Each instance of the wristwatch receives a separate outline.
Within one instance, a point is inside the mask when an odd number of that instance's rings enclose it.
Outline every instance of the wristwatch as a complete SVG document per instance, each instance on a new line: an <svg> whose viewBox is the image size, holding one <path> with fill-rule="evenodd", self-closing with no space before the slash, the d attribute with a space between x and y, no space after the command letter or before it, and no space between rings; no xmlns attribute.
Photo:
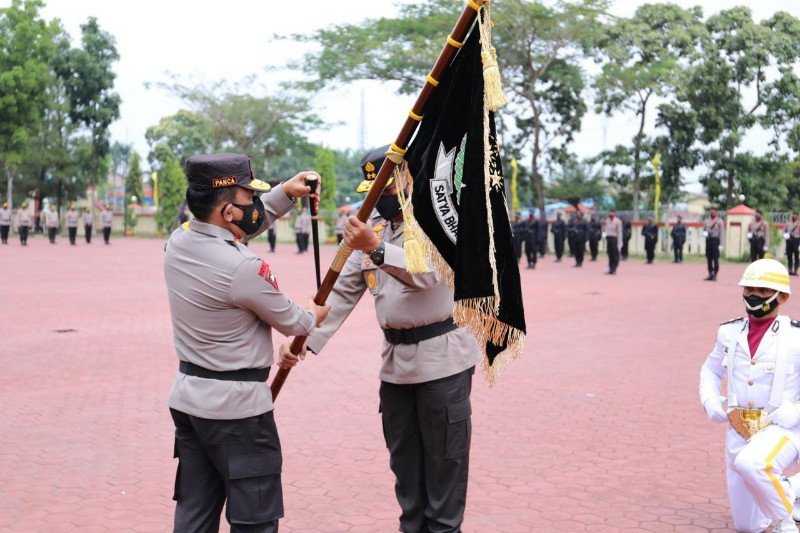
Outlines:
<svg viewBox="0 0 800 533"><path fill-rule="evenodd" d="M373 263L377 266L383 265L385 257L385 244L382 242L377 248L369 252L368 255Z"/></svg>

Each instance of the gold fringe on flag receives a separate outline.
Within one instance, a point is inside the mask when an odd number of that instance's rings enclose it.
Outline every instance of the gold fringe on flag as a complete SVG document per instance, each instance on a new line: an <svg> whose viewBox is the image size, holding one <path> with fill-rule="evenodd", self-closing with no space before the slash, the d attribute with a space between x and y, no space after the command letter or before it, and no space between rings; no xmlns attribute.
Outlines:
<svg viewBox="0 0 800 533"><path fill-rule="evenodd" d="M490 4L486 3L483 7L483 17L479 15L478 18L481 40L482 49L481 54L483 66L485 98L487 107L490 111L495 112L507 104L508 102L503 89L501 75L498 62L496 49L492 46L492 26L491 11Z"/></svg>
<svg viewBox="0 0 800 533"><path fill-rule="evenodd" d="M487 342L499 345L506 343L506 349L495 357L493 364L489 364L488 356L484 356L482 367L489 385L494 385L496 379L509 362L521 356L524 346L525 335L522 331L512 327L498 319L494 312L496 302L494 297L483 297L463 300L456 302L453 315L455 322L471 331L479 345L484 349Z"/></svg>
<svg viewBox="0 0 800 533"><path fill-rule="evenodd" d="M403 246L406 265L406 270L410 273L414 274L431 272L426 257L425 250L421 240L422 231L414 217L411 196L413 189L413 184L405 162L394 169L394 180L397 189L399 201L403 215L404 225L404 241Z"/></svg>

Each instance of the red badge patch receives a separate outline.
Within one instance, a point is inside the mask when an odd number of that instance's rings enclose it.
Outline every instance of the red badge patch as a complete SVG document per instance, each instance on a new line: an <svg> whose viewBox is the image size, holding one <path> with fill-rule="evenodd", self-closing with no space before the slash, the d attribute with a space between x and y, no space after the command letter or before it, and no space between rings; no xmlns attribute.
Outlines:
<svg viewBox="0 0 800 533"><path fill-rule="evenodd" d="M276 276L272 273L269 264L262 260L261 265L258 272L259 277L261 277L275 288L275 290L279 290L278 283Z"/></svg>

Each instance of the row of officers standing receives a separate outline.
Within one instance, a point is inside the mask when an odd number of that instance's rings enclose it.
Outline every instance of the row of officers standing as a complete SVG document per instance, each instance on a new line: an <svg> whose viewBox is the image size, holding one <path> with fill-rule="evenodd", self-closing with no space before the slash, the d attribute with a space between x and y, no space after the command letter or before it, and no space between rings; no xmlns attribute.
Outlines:
<svg viewBox="0 0 800 533"><path fill-rule="evenodd" d="M69 240L71 245L76 245L79 228L82 224L84 232L84 238L87 244L91 243L94 230L94 216L89 208L77 209L73 204L68 208L62 220L52 203L39 214L41 226L46 230L50 244L54 244L62 226L66 226ZM29 234L34 227L34 215L25 201L15 214L5 201L0 209L0 242L4 245L8 245L8 240L12 227L16 228L22 246L27 246ZM105 244L110 244L113 220L113 212L109 206L103 206L100 212L100 221Z"/></svg>
<svg viewBox="0 0 800 533"><path fill-rule="evenodd" d="M519 261L524 252L529 270L536 267L538 257L544 256L547 248L548 226L553 236L556 260L560 263L566 249L575 260L575 268L581 268L587 246L592 261L596 261L599 254L599 244L605 237L609 263L608 274L616 274L620 259L625 260L629 257L629 243L632 237L632 225L629 220L621 219L613 209L602 221L596 214L588 219L579 211L571 215L568 222L564 221L560 212L551 225L544 217L537 219L531 214L526 220L515 215L513 230L515 253ZM705 239L708 274L707 281L716 281L719 270L720 247L725 224L716 208L711 208L709 218L703 223L703 235ZM789 274L797 277L800 266L800 216L793 212L789 221L783 228ZM769 225L761 213L756 213L753 221L748 225L747 236L750 246L750 261L764 258L769 245ZM684 259L683 251L687 240L687 227L679 215L670 230L671 244L675 263L682 263ZM659 226L650 217L641 229L647 265L654 262L659 235Z"/></svg>

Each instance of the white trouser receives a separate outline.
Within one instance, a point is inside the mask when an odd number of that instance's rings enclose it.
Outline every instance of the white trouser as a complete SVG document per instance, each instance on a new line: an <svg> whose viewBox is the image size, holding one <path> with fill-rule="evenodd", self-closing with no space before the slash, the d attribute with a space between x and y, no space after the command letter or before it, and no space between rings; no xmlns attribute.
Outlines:
<svg viewBox="0 0 800 533"><path fill-rule="evenodd" d="M739 532L761 532L774 521L782 520L792 513L795 495L791 485L783 478L783 472L798 460L798 449L791 431L772 425L755 434L748 443L734 431L729 428L726 435L726 463L727 485L731 511L735 529Z"/></svg>

